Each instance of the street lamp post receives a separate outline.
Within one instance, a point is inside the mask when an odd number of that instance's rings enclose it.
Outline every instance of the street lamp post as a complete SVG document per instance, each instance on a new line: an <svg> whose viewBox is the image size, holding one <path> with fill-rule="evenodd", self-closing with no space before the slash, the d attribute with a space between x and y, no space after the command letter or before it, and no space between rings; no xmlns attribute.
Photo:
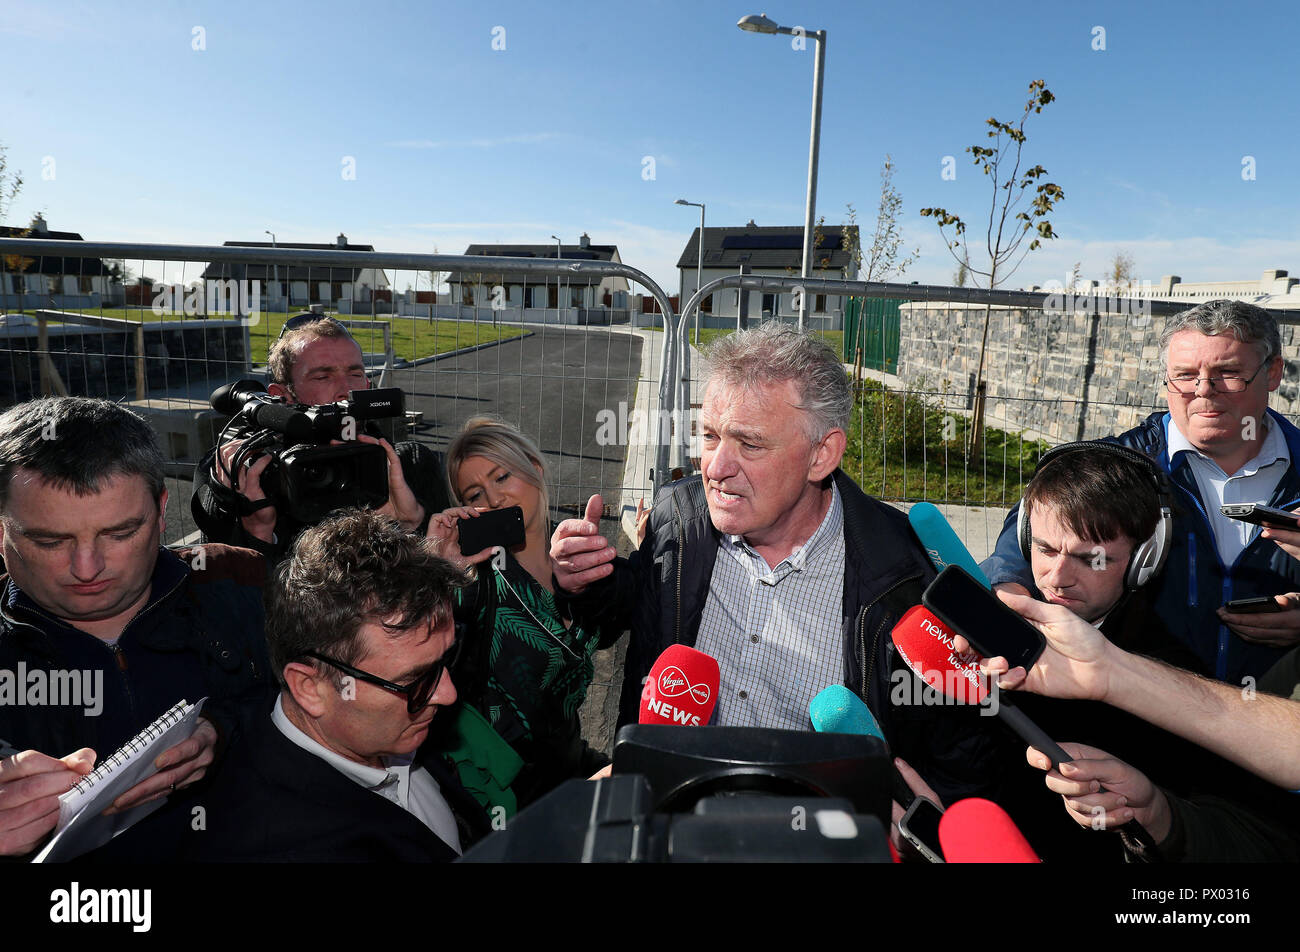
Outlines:
<svg viewBox="0 0 1300 952"><path fill-rule="evenodd" d="M680 198L675 201L676 205L699 207L700 211L700 230L698 248L697 280L696 293L702 286L702 268L705 215L705 204L691 202ZM694 346L699 347L700 317L700 307L697 307L695 313L694 338Z"/></svg>
<svg viewBox="0 0 1300 952"><path fill-rule="evenodd" d="M824 58L827 31L821 30L815 31L779 26L764 14L743 16L738 22L738 27L745 31L766 34L783 34L812 38L815 43L814 78L807 191L802 268L802 277L809 278L813 252L812 243L816 197ZM807 293L800 294L800 305L798 325L800 331L804 331L807 306Z"/></svg>
<svg viewBox="0 0 1300 952"><path fill-rule="evenodd" d="M559 315L559 311L561 307L560 292L560 277L557 273L556 279L557 283L556 295L557 313L557 321L560 320ZM554 235L549 236L557 242L557 261L562 258L562 253L561 239Z"/></svg>
<svg viewBox="0 0 1300 952"><path fill-rule="evenodd" d="M278 264L273 261L273 278L275 283L277 294L277 298L279 297ZM276 237L274 233L264 229L264 233L268 234L271 237L272 247L274 250L276 246Z"/></svg>

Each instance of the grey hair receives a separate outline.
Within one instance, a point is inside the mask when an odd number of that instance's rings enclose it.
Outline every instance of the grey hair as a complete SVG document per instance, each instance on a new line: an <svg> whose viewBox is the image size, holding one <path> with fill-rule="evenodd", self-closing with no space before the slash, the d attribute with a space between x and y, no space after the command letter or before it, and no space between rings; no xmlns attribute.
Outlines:
<svg viewBox="0 0 1300 952"><path fill-rule="evenodd" d="M811 441L818 444L832 429L848 430L852 403L852 394L842 362L833 349L823 339L798 332L793 326L770 320L756 328L726 335L718 339L707 351L707 381L749 391L772 383L795 382L800 394L799 408L805 413L805 431Z"/></svg>
<svg viewBox="0 0 1300 952"><path fill-rule="evenodd" d="M509 424L491 417L481 416L468 419L449 446L446 455L446 468L451 498L464 505L457 486L459 469L468 458L476 456L483 457L504 468L536 488L540 494L541 510L549 518L549 499L546 487L546 467L540 451L531 439Z"/></svg>
<svg viewBox="0 0 1300 952"><path fill-rule="evenodd" d="M1178 313L1169 318L1160 336L1160 360L1163 365L1166 361L1169 342L1175 334L1184 330L1195 330L1208 336L1215 336L1231 332L1239 342L1255 344L1265 365L1281 354L1280 332L1277 321L1268 311L1249 303L1233 300L1221 299L1206 302Z"/></svg>
<svg viewBox="0 0 1300 952"><path fill-rule="evenodd" d="M105 399L69 396L38 398L18 404L0 414L0 510L7 506L11 480L18 467L36 472L46 484L84 497L99 492L105 481L119 475L137 475L143 477L156 502L164 490L164 459L153 429L138 413Z"/></svg>

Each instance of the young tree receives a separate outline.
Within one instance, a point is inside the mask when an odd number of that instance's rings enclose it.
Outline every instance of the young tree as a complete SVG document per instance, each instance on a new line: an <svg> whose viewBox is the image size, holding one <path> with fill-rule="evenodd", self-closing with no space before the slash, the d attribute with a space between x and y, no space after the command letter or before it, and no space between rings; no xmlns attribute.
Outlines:
<svg viewBox="0 0 1300 952"><path fill-rule="evenodd" d="M1109 266L1107 277L1110 286L1116 295L1127 292L1134 281L1134 259L1126 251L1116 250Z"/></svg>
<svg viewBox="0 0 1300 952"><path fill-rule="evenodd" d="M1046 170L1040 164L1021 172L1025 140L1024 125L1029 116L1039 112L1055 98L1041 79L1030 82L1024 110L1017 121L1008 123L991 117L986 121L991 147L974 144L967 148L975 164L990 178L991 198L984 244L988 263L982 268L972 264L966 237L966 224L958 215L940 207L921 208L921 216L934 217L949 249L959 266L964 265L972 276L981 276L987 288L994 289L1013 275L1029 251L1039 248L1041 241L1057 237L1048 218L1055 204L1065 197L1060 186L1043 180ZM986 305L976 382L975 405L967 455L976 454L982 442L985 391L984 370L990 310ZM952 238L943 230L948 226L954 226ZM1025 239L1032 230L1036 235L1026 244Z"/></svg>
<svg viewBox="0 0 1300 952"><path fill-rule="evenodd" d="M967 261L963 259L958 262L958 268L953 277L953 285L960 288L966 286L969 279L969 269Z"/></svg>
<svg viewBox="0 0 1300 952"><path fill-rule="evenodd" d="M0 224L4 223L8 214L12 209L13 202L21 190L23 183L22 175L20 171L9 172L7 166L7 146L0 145Z"/></svg>
<svg viewBox="0 0 1300 952"><path fill-rule="evenodd" d="M854 273L867 282L886 282L903 274L919 255L919 248L912 249L900 259L899 255L902 242L902 233L899 221L902 208L902 199L892 181L895 168L890 154L886 154L880 173L880 192L877 211L877 219L870 245L863 251L860 240L850 249ZM859 318L853 347L855 353L865 348L866 321ZM856 210L848 205L850 224L856 224Z"/></svg>
<svg viewBox="0 0 1300 952"><path fill-rule="evenodd" d="M894 277L901 277L919 255L919 248L913 249L900 259L899 249L903 239L899 219L902 208L902 199L892 181L895 168L892 162L892 156L887 153L880 174L880 193L875 231L870 245L864 254L865 266L864 280L884 282Z"/></svg>

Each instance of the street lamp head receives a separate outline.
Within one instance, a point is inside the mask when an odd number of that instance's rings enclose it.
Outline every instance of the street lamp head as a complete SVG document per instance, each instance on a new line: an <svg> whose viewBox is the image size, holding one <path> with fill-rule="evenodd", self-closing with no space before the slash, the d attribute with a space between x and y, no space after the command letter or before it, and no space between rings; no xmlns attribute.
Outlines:
<svg viewBox="0 0 1300 952"><path fill-rule="evenodd" d="M764 14L759 15L748 15L741 18L737 24L739 28L748 32L767 34L778 34L778 25Z"/></svg>
<svg viewBox="0 0 1300 952"><path fill-rule="evenodd" d="M691 203L684 199L678 198L680 199L675 200L674 204L681 205L690 205Z"/></svg>

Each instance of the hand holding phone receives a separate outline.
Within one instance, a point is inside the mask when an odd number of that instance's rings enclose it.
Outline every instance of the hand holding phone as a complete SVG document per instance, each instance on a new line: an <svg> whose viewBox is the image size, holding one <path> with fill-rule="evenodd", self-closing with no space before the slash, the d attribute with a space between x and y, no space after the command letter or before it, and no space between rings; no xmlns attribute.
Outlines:
<svg viewBox="0 0 1300 952"><path fill-rule="evenodd" d="M525 543L526 537L522 507L515 506L502 509L482 511L475 517L458 519L458 529L461 555L471 556L485 549L500 546L508 550Z"/></svg>
<svg viewBox="0 0 1300 952"><path fill-rule="evenodd" d="M922 595L922 603L955 633L963 636L979 654L986 658L1006 657L1010 668L1023 667L1027 673L1047 646L1043 634L1004 604L959 566L951 565L939 574Z"/></svg>

